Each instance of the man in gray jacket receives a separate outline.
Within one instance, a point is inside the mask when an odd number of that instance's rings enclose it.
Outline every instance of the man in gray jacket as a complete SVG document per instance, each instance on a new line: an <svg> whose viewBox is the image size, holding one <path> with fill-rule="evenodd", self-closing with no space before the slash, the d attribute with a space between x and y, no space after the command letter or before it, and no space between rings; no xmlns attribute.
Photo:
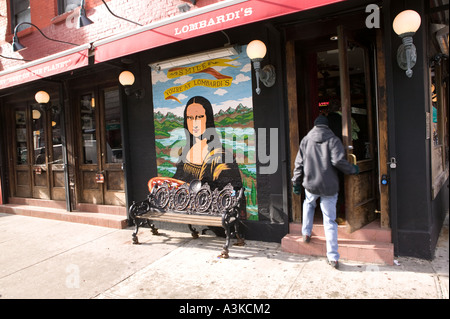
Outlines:
<svg viewBox="0 0 450 319"><path fill-rule="evenodd" d="M321 115L314 121L314 126L302 140L296 157L292 180L293 184L293 190L295 194L300 194L302 185L305 190L305 199L303 205L302 235L304 242L310 243L316 200L320 197L320 205L323 216L323 221L326 239L327 255L328 263L335 268L339 267L338 261L340 256L338 252L336 212L336 205L339 189L338 169L345 174L358 174L359 170L358 166L351 164L346 160L344 148L342 142L328 127L328 120L325 116Z"/></svg>

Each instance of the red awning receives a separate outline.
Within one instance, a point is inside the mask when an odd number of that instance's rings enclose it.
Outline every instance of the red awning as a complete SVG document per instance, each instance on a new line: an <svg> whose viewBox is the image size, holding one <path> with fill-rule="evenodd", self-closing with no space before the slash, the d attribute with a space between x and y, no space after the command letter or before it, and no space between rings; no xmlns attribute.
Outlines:
<svg viewBox="0 0 450 319"><path fill-rule="evenodd" d="M206 34L276 17L330 4L346 0L233 0L221 2L180 14L174 17L159 21L134 30L93 43L95 50L95 62L99 63L156 47Z"/></svg>
<svg viewBox="0 0 450 319"><path fill-rule="evenodd" d="M84 45L79 47L69 50L30 62L24 64L18 67L6 70L7 71L0 72L0 89L6 88L51 76L79 68L88 65L88 55L89 45Z"/></svg>

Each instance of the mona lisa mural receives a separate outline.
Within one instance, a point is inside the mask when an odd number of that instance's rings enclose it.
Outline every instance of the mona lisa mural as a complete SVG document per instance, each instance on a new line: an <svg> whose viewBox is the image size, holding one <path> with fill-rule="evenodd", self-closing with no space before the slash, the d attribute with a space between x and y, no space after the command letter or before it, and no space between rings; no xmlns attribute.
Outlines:
<svg viewBox="0 0 450 319"><path fill-rule="evenodd" d="M156 148L158 177L170 177L189 182L194 179L199 179L209 184L213 188L222 188L229 183L236 188L244 187L245 191L247 220L258 220L258 207L256 192L256 141L253 117L251 70L251 62L245 52L245 47L240 47L237 54L161 70L152 69L152 78Z"/></svg>

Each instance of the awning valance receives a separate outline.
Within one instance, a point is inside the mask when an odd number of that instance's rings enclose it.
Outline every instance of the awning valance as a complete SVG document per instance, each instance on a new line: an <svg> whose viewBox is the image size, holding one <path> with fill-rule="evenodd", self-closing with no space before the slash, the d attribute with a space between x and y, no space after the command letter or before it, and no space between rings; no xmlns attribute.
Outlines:
<svg viewBox="0 0 450 319"><path fill-rule="evenodd" d="M232 0L220 2L166 19L99 41L92 43L95 50L95 62L98 63L157 47L167 44L234 27L281 16L338 2L344 1L342 0Z"/></svg>
<svg viewBox="0 0 450 319"><path fill-rule="evenodd" d="M0 72L0 89L11 87L21 84L51 76L76 69L88 65L89 44L87 44L65 51L43 58L30 62L25 63L17 67Z"/></svg>

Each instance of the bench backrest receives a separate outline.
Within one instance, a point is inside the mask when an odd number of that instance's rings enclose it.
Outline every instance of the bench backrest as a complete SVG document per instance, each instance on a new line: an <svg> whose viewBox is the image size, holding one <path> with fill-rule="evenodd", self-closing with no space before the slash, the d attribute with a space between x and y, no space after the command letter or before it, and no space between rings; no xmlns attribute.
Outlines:
<svg viewBox="0 0 450 319"><path fill-rule="evenodd" d="M174 186L168 183L157 184L152 187L149 199L151 206L161 210L190 214L215 215L220 216L225 212L239 207L243 196L243 187L236 192L232 185L228 184L222 189L217 189L211 190L207 183L202 184L199 180L195 180L184 184L180 186Z"/></svg>

